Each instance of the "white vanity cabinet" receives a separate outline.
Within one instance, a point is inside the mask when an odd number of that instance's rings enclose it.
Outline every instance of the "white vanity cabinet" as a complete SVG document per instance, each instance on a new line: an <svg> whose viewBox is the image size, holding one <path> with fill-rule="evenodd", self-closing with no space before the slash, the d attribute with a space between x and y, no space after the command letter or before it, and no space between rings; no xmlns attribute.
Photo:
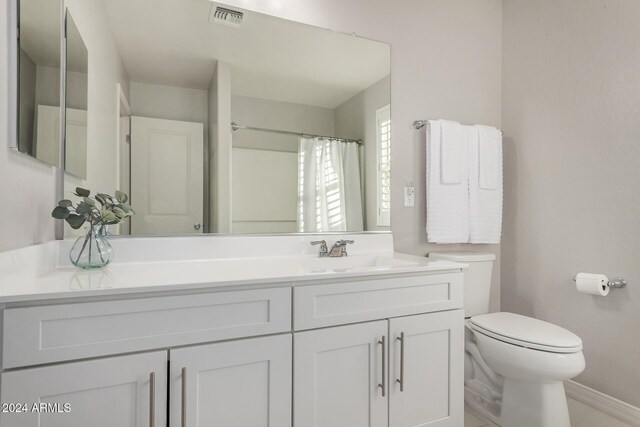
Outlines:
<svg viewBox="0 0 640 427"><path fill-rule="evenodd" d="M230 427L291 426L291 365L292 351L291 334L247 339L171 350L170 387L170 427L197 426L226 426Z"/></svg>
<svg viewBox="0 0 640 427"><path fill-rule="evenodd" d="M388 402L378 384L382 384L386 367L387 347L381 344L388 331L388 322L386 320L294 333L294 427L356 427L360 426L377 427L387 426L388 412Z"/></svg>
<svg viewBox="0 0 640 427"><path fill-rule="evenodd" d="M452 427L461 426L463 421L463 310L440 312L295 333L294 340L294 426L299 427L416 427L423 426Z"/></svg>
<svg viewBox="0 0 640 427"><path fill-rule="evenodd" d="M427 272L357 275L318 280L278 281L212 291L199 289L128 296L8 303L2 308L2 364L0 400L9 412L0 413L0 427L62 426L67 427L198 427L202 426L249 427L461 427L463 418L463 342L462 271L454 266ZM33 403L54 403L41 409L48 412L33 412ZM27 413L10 413L19 409L26 404Z"/></svg>
<svg viewBox="0 0 640 427"><path fill-rule="evenodd" d="M5 427L36 427L40 426L57 427L119 427L164 426L166 422L167 351L159 351L134 355L121 356L6 372L1 377L1 398L3 406L0 416L0 426Z"/></svg>

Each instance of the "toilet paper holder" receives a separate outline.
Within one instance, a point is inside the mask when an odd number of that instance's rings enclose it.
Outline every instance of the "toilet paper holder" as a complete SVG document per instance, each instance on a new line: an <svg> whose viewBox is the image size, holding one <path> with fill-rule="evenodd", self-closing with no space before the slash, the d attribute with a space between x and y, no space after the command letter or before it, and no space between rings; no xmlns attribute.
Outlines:
<svg viewBox="0 0 640 427"><path fill-rule="evenodd" d="M625 288L627 285L627 280L621 277L618 277L608 281L607 286L611 288L616 288L620 289L621 288ZM577 276L575 274L573 277L573 281L576 282L576 280Z"/></svg>

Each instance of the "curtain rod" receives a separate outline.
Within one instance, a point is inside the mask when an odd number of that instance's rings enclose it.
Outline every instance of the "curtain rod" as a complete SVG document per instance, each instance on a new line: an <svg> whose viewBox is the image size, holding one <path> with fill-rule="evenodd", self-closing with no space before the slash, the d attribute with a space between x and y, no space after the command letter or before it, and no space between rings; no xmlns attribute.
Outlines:
<svg viewBox="0 0 640 427"><path fill-rule="evenodd" d="M359 139L350 139L319 135L296 132L280 130L240 125L232 121L231 126L232 130L235 131L243 129L246 130L251 130L274 133L294 135L302 137L320 138L325 139L333 140L350 143L355 143L361 145L362 141Z"/></svg>
<svg viewBox="0 0 640 427"><path fill-rule="evenodd" d="M413 127L417 130L422 128L428 124L429 120L417 120L413 122ZM501 129L500 131L503 136L504 134L504 133Z"/></svg>

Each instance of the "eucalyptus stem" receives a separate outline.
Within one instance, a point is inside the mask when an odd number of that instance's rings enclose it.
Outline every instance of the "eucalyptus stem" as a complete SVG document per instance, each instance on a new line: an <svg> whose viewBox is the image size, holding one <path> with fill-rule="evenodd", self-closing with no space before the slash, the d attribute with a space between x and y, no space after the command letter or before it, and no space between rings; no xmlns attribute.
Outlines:
<svg viewBox="0 0 640 427"><path fill-rule="evenodd" d="M85 249L89 238L90 238L90 231L85 237L85 239L81 250L80 251L76 260L76 264L79 262L80 258L84 252Z"/></svg>

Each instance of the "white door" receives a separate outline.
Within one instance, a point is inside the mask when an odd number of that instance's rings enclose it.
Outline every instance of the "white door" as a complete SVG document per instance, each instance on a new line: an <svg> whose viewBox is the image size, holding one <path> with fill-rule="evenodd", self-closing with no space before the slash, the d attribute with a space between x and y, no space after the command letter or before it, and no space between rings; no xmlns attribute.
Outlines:
<svg viewBox="0 0 640 427"><path fill-rule="evenodd" d="M171 365L170 382L171 427L207 427L217 426L232 427L284 427L291 426L291 334L241 340L170 350Z"/></svg>
<svg viewBox="0 0 640 427"><path fill-rule="evenodd" d="M157 352L87 361L8 372L2 374L2 403L13 404L27 404L26 413L7 412L0 413L0 427L36 427L40 426L55 427L138 427L151 425L150 414L153 408L155 426L163 426L166 422L166 387L167 355L166 351ZM35 406L43 412L34 412L33 404L46 404ZM150 387L152 380L156 387Z"/></svg>
<svg viewBox="0 0 640 427"><path fill-rule="evenodd" d="M131 234L182 234L203 232L203 189L204 183L203 166L204 162L203 127L202 123L194 123L138 117L131 117L131 204L136 212L131 221Z"/></svg>
<svg viewBox="0 0 640 427"><path fill-rule="evenodd" d="M388 321L377 321L360 324L296 333L294 335L294 427L382 427L388 425L388 410L387 389L383 397L382 383L388 387L388 381L382 379L387 373L383 353L387 350L380 342L386 341Z"/></svg>
<svg viewBox="0 0 640 427"><path fill-rule="evenodd" d="M391 381L389 406L391 427L417 427L421 426L438 427L455 427L463 425L464 349L464 316L462 310L458 310L390 319L390 369ZM401 340L404 335L404 346Z"/></svg>

